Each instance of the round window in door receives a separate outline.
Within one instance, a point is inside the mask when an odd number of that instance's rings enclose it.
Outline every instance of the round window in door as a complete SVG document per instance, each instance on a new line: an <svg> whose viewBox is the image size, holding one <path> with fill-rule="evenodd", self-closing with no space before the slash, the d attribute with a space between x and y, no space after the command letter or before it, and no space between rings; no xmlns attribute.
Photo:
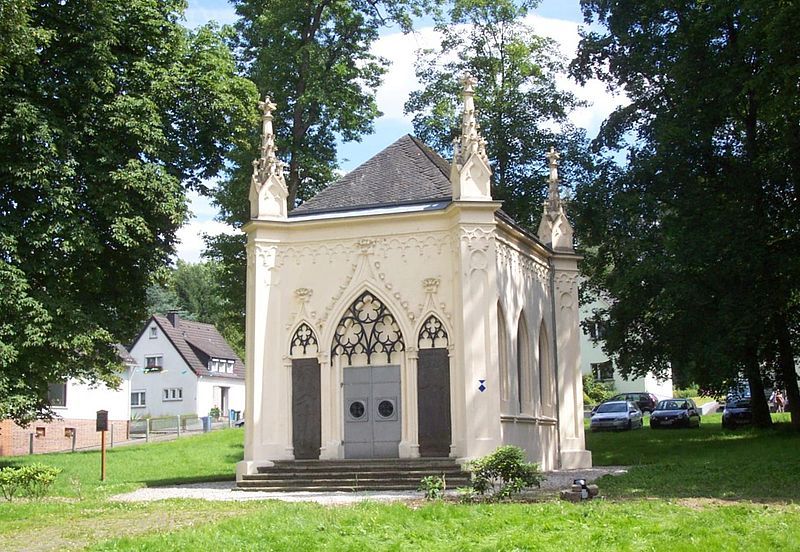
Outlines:
<svg viewBox="0 0 800 552"><path fill-rule="evenodd" d="M378 412L381 417L386 418L391 417L394 413L395 408L393 403L389 400L381 400L378 405Z"/></svg>
<svg viewBox="0 0 800 552"><path fill-rule="evenodd" d="M357 420L362 418L365 414L366 410L364 402L358 401L353 401L349 407L349 412L352 418Z"/></svg>

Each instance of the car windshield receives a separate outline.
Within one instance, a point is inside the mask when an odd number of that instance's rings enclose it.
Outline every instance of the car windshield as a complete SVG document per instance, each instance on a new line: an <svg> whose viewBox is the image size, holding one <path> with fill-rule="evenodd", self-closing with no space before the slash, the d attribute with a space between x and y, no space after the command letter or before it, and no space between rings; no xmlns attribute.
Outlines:
<svg viewBox="0 0 800 552"><path fill-rule="evenodd" d="M656 407L656 410L683 410L688 409L688 403L684 401L664 400L660 401Z"/></svg>
<svg viewBox="0 0 800 552"><path fill-rule="evenodd" d="M598 413L627 412L627 404L620 402L616 403L609 403L601 404L598 408L596 412Z"/></svg>
<svg viewBox="0 0 800 552"><path fill-rule="evenodd" d="M744 399L734 399L728 401L726 406L730 408L746 408L750 407L750 400Z"/></svg>

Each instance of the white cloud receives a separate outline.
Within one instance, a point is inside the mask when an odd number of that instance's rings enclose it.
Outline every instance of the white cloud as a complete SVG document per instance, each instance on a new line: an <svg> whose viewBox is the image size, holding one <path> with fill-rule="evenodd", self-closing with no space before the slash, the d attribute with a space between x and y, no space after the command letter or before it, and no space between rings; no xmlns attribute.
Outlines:
<svg viewBox="0 0 800 552"><path fill-rule="evenodd" d="M431 27L425 27L407 36L399 32L382 36L371 49L374 54L387 58L391 63L376 97L378 107L384 114L382 119L392 119L407 122L408 118L403 112L403 107L411 92L419 87L414 70L417 49L438 47L440 35ZM628 103L624 96L611 94L602 82L595 80L590 81L584 86L580 86L564 74L557 77L558 84L564 89L572 92L580 99L590 102L588 107L578 109L573 112L570 118L574 125L587 129L591 138L595 135L601 123L616 106ZM557 42L560 50L565 58L571 59L575 56L580 38L578 32L579 24L573 21L541 17L537 15L532 15L525 19L536 33L551 38Z"/></svg>
<svg viewBox="0 0 800 552"><path fill-rule="evenodd" d="M205 248L205 244L203 238L205 234L211 235L226 234L235 234L239 232L229 225L217 221L209 220L202 221L198 220L192 220L178 230L177 235L179 242L176 248L176 257L186 262L196 263L201 261L201 253Z"/></svg>
<svg viewBox="0 0 800 552"><path fill-rule="evenodd" d="M231 24L235 22L237 17L233 6L226 4L222 7L204 7L198 6L193 0L189 5L185 12L186 26L192 30L211 21L215 21L220 24Z"/></svg>

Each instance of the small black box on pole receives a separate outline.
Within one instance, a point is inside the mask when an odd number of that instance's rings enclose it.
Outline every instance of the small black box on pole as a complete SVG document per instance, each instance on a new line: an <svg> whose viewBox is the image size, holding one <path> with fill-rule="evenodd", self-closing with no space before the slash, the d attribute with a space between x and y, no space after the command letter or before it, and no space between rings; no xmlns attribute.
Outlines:
<svg viewBox="0 0 800 552"><path fill-rule="evenodd" d="M104 410L100 410L95 414L97 415L96 422L96 431L108 431L108 411Z"/></svg>

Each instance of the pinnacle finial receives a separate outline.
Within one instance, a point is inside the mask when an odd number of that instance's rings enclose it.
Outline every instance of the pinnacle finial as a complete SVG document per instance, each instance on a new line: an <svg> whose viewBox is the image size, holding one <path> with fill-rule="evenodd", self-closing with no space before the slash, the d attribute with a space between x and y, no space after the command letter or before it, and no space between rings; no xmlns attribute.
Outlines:
<svg viewBox="0 0 800 552"><path fill-rule="evenodd" d="M561 203L559 191L559 184L558 167L561 155L559 154L552 145L546 156L549 168L548 197L546 204L546 210L553 215L561 210Z"/></svg>
<svg viewBox="0 0 800 552"><path fill-rule="evenodd" d="M270 176L275 175L283 182L283 172L284 164L277 158L273 125L273 113L277 106L267 95L264 100L258 103L258 107L262 112L262 131L260 153L259 158L253 162L254 169L253 178L255 183L259 188Z"/></svg>
<svg viewBox="0 0 800 552"><path fill-rule="evenodd" d="M457 148L457 163L464 164L473 153L477 153L484 161L488 167L489 162L485 147L486 143L479 133L479 126L477 122L474 103L474 88L478 81L476 78L467 73L461 78L463 103L464 104L463 111L460 142L460 147Z"/></svg>

